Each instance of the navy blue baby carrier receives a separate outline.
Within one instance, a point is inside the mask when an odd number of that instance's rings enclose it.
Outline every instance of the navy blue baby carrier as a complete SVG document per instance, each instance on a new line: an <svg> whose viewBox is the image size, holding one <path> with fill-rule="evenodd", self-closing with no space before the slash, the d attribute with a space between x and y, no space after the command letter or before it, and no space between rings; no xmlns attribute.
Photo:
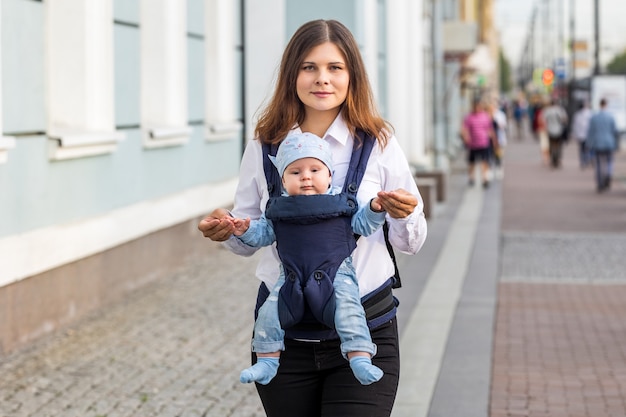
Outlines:
<svg viewBox="0 0 626 417"><path fill-rule="evenodd" d="M375 138L359 132L360 146L355 143L342 192L338 194L281 196L281 180L277 170L266 155L276 155L277 145L263 144L264 168L270 197L267 204L265 214L268 219L272 220L276 236L277 248L285 273L285 282L280 291L278 305L281 325L289 338L328 339L337 337L334 331L334 319L335 303L333 281L339 266L356 249L356 239L351 226L351 218L358 208L356 195L365 171L370 154L376 142ZM397 303L391 292L392 286L397 287L399 276L390 278L386 284L362 301L366 310L370 327L374 327L394 317ZM257 301L257 311L269 293L266 286L262 283ZM392 258L393 253L386 239Z"/></svg>

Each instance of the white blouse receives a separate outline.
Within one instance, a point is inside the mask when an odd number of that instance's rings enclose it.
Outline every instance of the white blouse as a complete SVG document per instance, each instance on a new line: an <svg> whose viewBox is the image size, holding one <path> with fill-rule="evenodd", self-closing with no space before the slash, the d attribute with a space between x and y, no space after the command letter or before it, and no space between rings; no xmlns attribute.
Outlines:
<svg viewBox="0 0 626 417"><path fill-rule="evenodd" d="M402 252L410 254L416 254L424 243L427 233L427 226L423 210L423 203L405 156L396 138L392 136L383 151L379 146L375 146L369 158L365 174L357 194L359 204L367 204L381 190L390 191L402 188L416 196L418 200L418 204L413 213L404 219L387 218L390 227L389 238L393 247ZM242 158L238 186L236 192L232 213L235 217L257 219L264 211L269 196L263 167L262 148L260 141L255 140L248 142ZM355 267L361 296L368 294L379 287L394 274L394 265L386 249L382 228L367 237L362 236L357 243L357 247L353 253L353 263ZM333 186L343 186L350 160L354 140L340 114L329 128L324 137L330 144L333 155ZM277 281L279 274L279 260L274 243L271 247L261 248L263 252L255 275L271 289ZM233 236L222 244L237 255L250 256L259 249L248 246ZM294 132L301 131L297 127Z"/></svg>

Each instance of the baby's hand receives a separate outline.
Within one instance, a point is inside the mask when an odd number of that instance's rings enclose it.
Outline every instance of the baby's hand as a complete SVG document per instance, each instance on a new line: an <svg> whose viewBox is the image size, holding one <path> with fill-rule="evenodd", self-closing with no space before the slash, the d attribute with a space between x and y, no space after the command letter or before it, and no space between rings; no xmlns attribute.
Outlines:
<svg viewBox="0 0 626 417"><path fill-rule="evenodd" d="M233 226L234 224L235 229L233 233L236 236L240 236L244 234L248 229L250 225L250 219L249 217L245 219L235 218L232 219Z"/></svg>
<svg viewBox="0 0 626 417"><path fill-rule="evenodd" d="M380 198L378 197L374 197L370 202L370 208L375 212L381 212L385 211L380 201Z"/></svg>

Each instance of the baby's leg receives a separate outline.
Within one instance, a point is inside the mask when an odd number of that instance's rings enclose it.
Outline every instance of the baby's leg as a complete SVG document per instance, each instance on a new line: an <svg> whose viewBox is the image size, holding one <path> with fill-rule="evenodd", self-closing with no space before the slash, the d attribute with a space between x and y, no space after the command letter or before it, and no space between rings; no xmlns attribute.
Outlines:
<svg viewBox="0 0 626 417"><path fill-rule="evenodd" d="M240 375L240 382L245 383L257 382L260 384L266 385L276 376L279 365L280 351L269 353L257 353L257 362L250 367L243 370Z"/></svg>
<svg viewBox="0 0 626 417"><path fill-rule="evenodd" d="M278 315L278 294L280 289L284 282L284 275L281 267L281 274L277 283L259 310L256 322L254 328L254 335L252 343L252 349L257 355L257 363L248 368L243 370L240 375L240 381L243 383L257 382L264 385L268 384L274 377L277 373L279 364L280 351L284 350L284 332L281 327Z"/></svg>
<svg viewBox="0 0 626 417"><path fill-rule="evenodd" d="M372 363L370 354L363 352L351 352L348 354L350 366L357 380L363 385L368 385L378 381L383 377L383 371Z"/></svg>
<svg viewBox="0 0 626 417"><path fill-rule="evenodd" d="M336 303L335 318L335 327L341 341L341 350L344 357L349 360L354 374L361 384L367 385L377 381L383 376L383 371L371 363L371 358L376 352L376 346L372 342L364 311L360 301L358 286L354 269L351 262L351 258L347 258L340 267L334 280L335 299Z"/></svg>

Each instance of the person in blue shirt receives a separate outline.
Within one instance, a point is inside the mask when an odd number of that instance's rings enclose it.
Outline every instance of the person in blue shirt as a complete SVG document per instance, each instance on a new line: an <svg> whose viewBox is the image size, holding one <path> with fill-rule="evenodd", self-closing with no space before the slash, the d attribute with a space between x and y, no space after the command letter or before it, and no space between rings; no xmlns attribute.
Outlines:
<svg viewBox="0 0 626 417"><path fill-rule="evenodd" d="M610 188L613 169L613 155L618 146L618 140L619 136L614 118L606 109L608 102L603 97L600 101L600 110L591 117L587 134L586 142L589 149L595 156L595 167L597 190L600 194Z"/></svg>
<svg viewBox="0 0 626 417"><path fill-rule="evenodd" d="M360 297L351 255L341 262L333 281L335 301L334 318L335 329L340 338L342 355L347 359L356 378L364 386L380 380L384 372L371 363L371 358L376 352L376 345L372 343ZM300 133L289 137L282 142L275 157L269 157L277 169L282 180L283 198L288 199L292 196L336 195L342 192L341 187L332 187L332 156L328 142L311 133ZM285 282L285 267L281 264L280 278L259 310L254 329L252 348L258 358L257 363L241 372L240 379L243 383L257 382L264 385L268 384L277 373L281 351L285 349L284 334L278 314L280 291ZM255 247L269 246L277 240L274 221L266 216L267 212L256 220L233 218L235 229L234 235L248 245ZM385 213L377 196L368 205L360 206L350 221L354 234L369 236L385 223ZM332 225L330 229L322 229L323 239L308 241L291 261L297 264L306 264L308 256L314 251L329 254L323 264L329 264L336 247L330 242L339 241L342 232ZM304 228L291 228L288 237L290 246L298 245L303 239L302 233L311 233L311 226ZM333 205L322 200L325 209L319 221L323 223L326 215L331 215L334 209ZM279 246L279 255L282 261L287 255L281 251ZM304 210L293 215L308 215ZM297 207L293 205L289 209L296 212ZM323 267L316 266L316 272Z"/></svg>

